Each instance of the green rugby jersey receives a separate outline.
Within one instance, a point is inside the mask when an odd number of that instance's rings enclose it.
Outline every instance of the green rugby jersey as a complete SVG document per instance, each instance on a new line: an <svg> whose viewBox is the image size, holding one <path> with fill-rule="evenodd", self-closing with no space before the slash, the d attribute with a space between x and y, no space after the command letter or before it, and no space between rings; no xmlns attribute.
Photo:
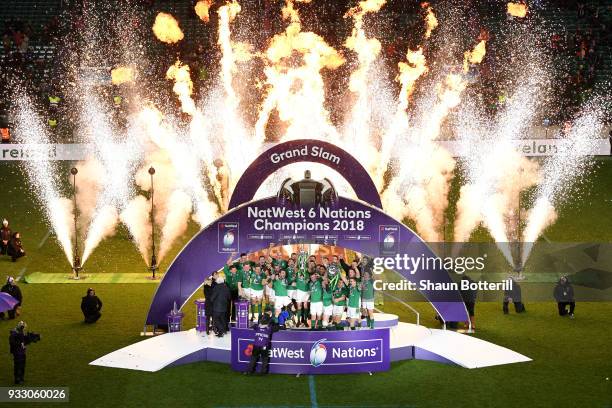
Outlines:
<svg viewBox="0 0 612 408"><path fill-rule="evenodd" d="M336 287L333 291L332 295L334 299L338 299L342 297L347 295L347 292L345 287L339 288L341 287ZM345 298L344 300L334 303L335 305L340 306L346 306L347 303Z"/></svg>
<svg viewBox="0 0 612 408"><path fill-rule="evenodd" d="M266 277L264 273L262 272L261 271L258 275L255 271L251 271L250 275L251 283L251 289L258 290L263 290L263 285L262 281Z"/></svg>
<svg viewBox="0 0 612 408"><path fill-rule="evenodd" d="M366 281L362 281L362 299L366 301L373 301L375 296L374 295L374 291L373 280L369 279L371 280Z"/></svg>
<svg viewBox="0 0 612 408"><path fill-rule="evenodd" d="M287 267L286 271L288 284L291 288L289 289L295 289L296 285L296 273L294 269L290 267Z"/></svg>
<svg viewBox="0 0 612 408"><path fill-rule="evenodd" d="M238 270L233 276L228 265L225 265L224 268L225 279L228 286L231 290L236 290L238 286L238 282L240 278Z"/></svg>
<svg viewBox="0 0 612 408"><path fill-rule="evenodd" d="M299 271L296 276L296 284L297 290L302 290L300 291L308 292L309 290L309 274L306 272Z"/></svg>
<svg viewBox="0 0 612 408"><path fill-rule="evenodd" d="M348 302L348 306L352 308L359 308L360 306L361 292L358 287L351 287L350 289L349 287Z"/></svg>
<svg viewBox="0 0 612 408"><path fill-rule="evenodd" d="M321 280L318 279L313 282L312 280L310 283L310 299L311 303L314 302L321 302L322 300L323 292Z"/></svg>
<svg viewBox="0 0 612 408"><path fill-rule="evenodd" d="M288 283L286 278L284 279L276 278L273 282L272 286L275 293L275 296L288 296Z"/></svg>
<svg viewBox="0 0 612 408"><path fill-rule="evenodd" d="M251 278L250 277L250 273L253 271L248 271L248 272L241 269L238 273L239 277L238 276L238 281L242 283L242 288L245 289L250 288L250 282Z"/></svg>
<svg viewBox="0 0 612 408"><path fill-rule="evenodd" d="M325 306L329 306L333 304L332 300L332 296L333 294L331 288L330 289L329 286L327 288L323 288L322 291L322 295L323 305Z"/></svg>

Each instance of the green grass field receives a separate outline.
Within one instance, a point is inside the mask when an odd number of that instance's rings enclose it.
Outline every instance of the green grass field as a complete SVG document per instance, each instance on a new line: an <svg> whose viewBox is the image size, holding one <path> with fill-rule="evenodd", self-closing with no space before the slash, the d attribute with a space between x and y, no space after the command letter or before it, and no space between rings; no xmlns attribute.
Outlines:
<svg viewBox="0 0 612 408"><path fill-rule="evenodd" d="M222 364L202 363L164 369L156 374L89 366L89 362L107 353L140 340L139 336L155 286L151 284L96 284L95 288L104 303L102 319L93 327L82 324L79 303L89 284L20 284L24 295L23 319L28 322L30 329L42 333L42 341L29 347L26 386L69 386L71 406L173 406L238 407L268 406L371 407L497 407L516 406L539 407L612 407L612 334L612 302L578 303L575 321L558 317L553 302L527 302L528 314L503 316L498 302L482 302L477 305L477 337L511 348L531 358L533 362L472 370L425 361L409 361L393 364L391 371L372 375L320 376L313 378L276 375L246 378ZM0 182L3 192L0 202L0 217L7 217L15 230L21 231L28 256L14 264L6 257L0 258L0 277L26 275L34 272L70 274L67 262L42 219L36 200L26 188L15 163L1 163ZM581 242L612 242L612 160L601 160L593 174L582 185L579 198L561 208L559 221L545 232L551 241ZM103 242L88 261L85 272L146 273L144 263L121 227L116 236ZM0 386L12 384L12 364L6 339L0 343ZM417 302L413 304L421 313L423 325L436 328L433 311L427 303ZM397 304L386 302L383 310L398 314L405 321L414 322L414 316ZM161 265L162 270L197 229L193 224ZM186 328L194 325L194 307L191 301L186 308ZM0 332L6 335L15 322L0 321ZM474 240L491 240L483 228L473 235ZM449 220L454 216L451 205Z"/></svg>

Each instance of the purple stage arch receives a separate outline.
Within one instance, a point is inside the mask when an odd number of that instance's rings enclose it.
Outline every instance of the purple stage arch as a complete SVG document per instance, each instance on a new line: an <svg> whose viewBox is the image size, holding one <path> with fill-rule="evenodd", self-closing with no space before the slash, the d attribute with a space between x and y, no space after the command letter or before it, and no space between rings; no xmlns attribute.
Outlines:
<svg viewBox="0 0 612 408"><path fill-rule="evenodd" d="M363 167L345 151L328 143L310 140L302 140L280 144L265 152L255 160L257 167L250 166L239 181L231 200L230 211L196 234L177 256L165 274L156 291L147 316L146 324L159 325L166 323L166 316L175 303L182 307L212 273L222 268L232 252L255 252L268 247L271 242L280 245L300 243L311 244L331 244L374 257L383 255L390 256L381 245L381 231L386 230L393 231L397 245L395 252L415 257L435 257L433 251L411 230L382 211L380 207L380 198L371 179ZM280 207L276 197L272 197L251 201L258 187L265 178L279 168L290 163L301 161L314 161L328 165L327 161L309 160L297 160L283 161L281 166L270 161L271 153L303 148L305 146L322 148L338 157L343 166L329 165L339 172L353 187L361 201L340 197L334 208L350 211L366 212L370 215L360 231L352 232L336 225L334 218L318 215L306 221L314 223L327 224L334 228L323 231L306 230L301 232L264 230L254 219L253 210ZM464 321L468 319L466 308L458 291L421 291L422 295L428 300L445 321ZM415 274L398 271L406 280L417 283L424 278L436 283L448 283L453 282L445 269L420 270ZM224 239L225 233L231 230L236 239L229 244ZM273 222L295 222L299 220L274 217ZM345 164L350 163L350 170Z"/></svg>
<svg viewBox="0 0 612 408"><path fill-rule="evenodd" d="M271 175L281 168L293 163L302 162L311 162L323 164L335 170L345 178L354 190L356 195L360 200L382 209L382 205L379 194L374 183L365 168L350 154L337 146L323 141L300 139L286 142L272 147L263 153L246 169L238 182L230 200L229 209L252 200L261 184ZM280 154L288 152L301 151L306 150L307 154L297 155L274 162L273 159L278 158ZM323 157L317 153L329 153L332 157Z"/></svg>

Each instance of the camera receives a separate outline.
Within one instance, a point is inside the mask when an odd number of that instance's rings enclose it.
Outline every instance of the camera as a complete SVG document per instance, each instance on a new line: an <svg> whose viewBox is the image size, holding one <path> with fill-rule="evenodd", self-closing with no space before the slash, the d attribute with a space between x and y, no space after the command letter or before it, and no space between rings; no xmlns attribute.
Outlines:
<svg viewBox="0 0 612 408"><path fill-rule="evenodd" d="M34 343L39 342L41 338L40 334L32 332L28 332L26 335L26 338L30 341L28 342Z"/></svg>

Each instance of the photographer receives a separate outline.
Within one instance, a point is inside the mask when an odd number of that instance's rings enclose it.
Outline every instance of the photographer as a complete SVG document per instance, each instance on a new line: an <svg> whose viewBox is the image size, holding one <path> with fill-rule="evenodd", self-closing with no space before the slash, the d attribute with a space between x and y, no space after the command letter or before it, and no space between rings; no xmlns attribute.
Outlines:
<svg viewBox="0 0 612 408"><path fill-rule="evenodd" d="M26 332L27 323L20 321L14 330L11 330L9 338L10 349L10 353L13 354L14 362L14 376L15 384L20 384L24 382L26 359L26 347L28 344L36 342L40 340L40 335L32 332Z"/></svg>
<svg viewBox="0 0 612 408"><path fill-rule="evenodd" d="M253 327L255 333L251 356L248 370L243 374L247 375L254 374L256 370L256 365L261 356L262 364L260 374L267 374L269 369L270 354L270 350L272 342L272 333L279 330L278 326L273 324L271 317L266 314L261 318L260 322Z"/></svg>

